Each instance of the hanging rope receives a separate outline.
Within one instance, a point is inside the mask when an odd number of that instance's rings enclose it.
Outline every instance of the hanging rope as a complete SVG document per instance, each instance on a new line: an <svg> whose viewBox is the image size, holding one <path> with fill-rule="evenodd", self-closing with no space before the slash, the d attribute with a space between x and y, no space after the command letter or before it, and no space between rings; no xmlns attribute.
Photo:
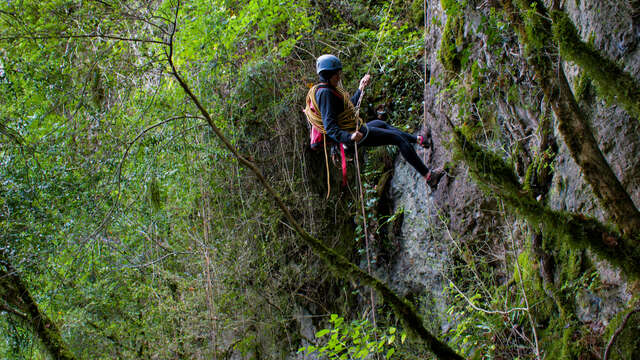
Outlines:
<svg viewBox="0 0 640 360"><path fill-rule="evenodd" d="M365 243L365 247L367 262L368 273L371 274L371 265L369 243L368 227L365 207L364 202L364 194L359 163L358 150L358 142L354 140L355 148L354 146L357 179L359 190L360 203L362 212ZM374 59L369 64L366 75L369 75L373 61L377 61L377 55L378 47L381 41L384 28L389 18L390 11L393 6L394 0L392 0L387 11L381 30L378 35L377 43L373 55ZM361 125L359 115L360 108L364 93L364 88L362 89L355 107L355 116L358 120L356 132L360 129ZM377 328L376 315L376 307L373 289L370 289L370 299L372 311L372 320L374 328Z"/></svg>
<svg viewBox="0 0 640 360"><path fill-rule="evenodd" d="M427 90L427 58L428 24L428 7L427 0L424 0L424 67L423 78L424 82L423 99L423 132L426 128L427 124L427 106L426 102ZM426 151L423 151L423 161L426 165L426 155L427 157ZM424 136L422 141L425 142Z"/></svg>

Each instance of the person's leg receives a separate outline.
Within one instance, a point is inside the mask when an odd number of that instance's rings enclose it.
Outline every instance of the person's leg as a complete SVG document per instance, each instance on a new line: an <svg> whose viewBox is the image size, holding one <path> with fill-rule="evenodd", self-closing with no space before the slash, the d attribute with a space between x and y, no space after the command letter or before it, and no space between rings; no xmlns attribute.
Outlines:
<svg viewBox="0 0 640 360"><path fill-rule="evenodd" d="M419 157L412 145L404 134L409 135L379 120L375 120L367 124L368 130L368 134L364 141L359 145L366 146L397 145L401 154L422 176L426 176L428 174L429 170ZM377 122L381 122L385 124L379 127ZM416 142L415 137L413 137L413 143Z"/></svg>
<svg viewBox="0 0 640 360"><path fill-rule="evenodd" d="M367 123L367 127L375 127L394 131L401 135L405 140L411 144L417 143L418 141L417 136L404 132L381 120L374 120Z"/></svg>

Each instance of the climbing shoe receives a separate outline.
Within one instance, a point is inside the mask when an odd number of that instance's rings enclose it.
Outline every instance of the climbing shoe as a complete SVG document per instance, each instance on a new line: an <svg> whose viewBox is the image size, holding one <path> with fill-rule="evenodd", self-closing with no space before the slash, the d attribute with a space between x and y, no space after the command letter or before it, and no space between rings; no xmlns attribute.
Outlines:
<svg viewBox="0 0 640 360"><path fill-rule="evenodd" d="M432 189L432 191L436 189L438 184L440 180L444 174L444 172L440 170L430 170L426 176L425 177L427 185Z"/></svg>
<svg viewBox="0 0 640 360"><path fill-rule="evenodd" d="M429 148L431 144L430 143L430 138L428 138L422 135L417 135L417 144L423 148Z"/></svg>

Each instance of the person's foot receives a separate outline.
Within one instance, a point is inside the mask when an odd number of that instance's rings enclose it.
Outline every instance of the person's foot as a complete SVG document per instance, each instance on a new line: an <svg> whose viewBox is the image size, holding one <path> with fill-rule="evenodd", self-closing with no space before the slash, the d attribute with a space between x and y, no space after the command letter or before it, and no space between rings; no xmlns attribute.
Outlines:
<svg viewBox="0 0 640 360"><path fill-rule="evenodd" d="M428 138L422 135L417 135L417 144L423 148L427 148L430 147L430 138Z"/></svg>
<svg viewBox="0 0 640 360"><path fill-rule="evenodd" d="M426 176L425 177L426 182L428 186L432 189L432 191L436 189L438 184L440 180L444 174L444 171L440 170L430 170Z"/></svg>

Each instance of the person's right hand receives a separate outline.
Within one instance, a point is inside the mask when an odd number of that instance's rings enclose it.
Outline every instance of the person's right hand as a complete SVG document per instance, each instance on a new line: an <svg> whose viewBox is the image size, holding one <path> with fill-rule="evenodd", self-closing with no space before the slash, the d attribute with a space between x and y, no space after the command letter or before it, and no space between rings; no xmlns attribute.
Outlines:
<svg viewBox="0 0 640 360"><path fill-rule="evenodd" d="M357 131L351 134L351 140L355 142L359 142L363 137L363 134L361 132Z"/></svg>
<svg viewBox="0 0 640 360"><path fill-rule="evenodd" d="M359 86L359 88L362 92L364 89L370 82L371 77L370 74L366 74L361 80Z"/></svg>

